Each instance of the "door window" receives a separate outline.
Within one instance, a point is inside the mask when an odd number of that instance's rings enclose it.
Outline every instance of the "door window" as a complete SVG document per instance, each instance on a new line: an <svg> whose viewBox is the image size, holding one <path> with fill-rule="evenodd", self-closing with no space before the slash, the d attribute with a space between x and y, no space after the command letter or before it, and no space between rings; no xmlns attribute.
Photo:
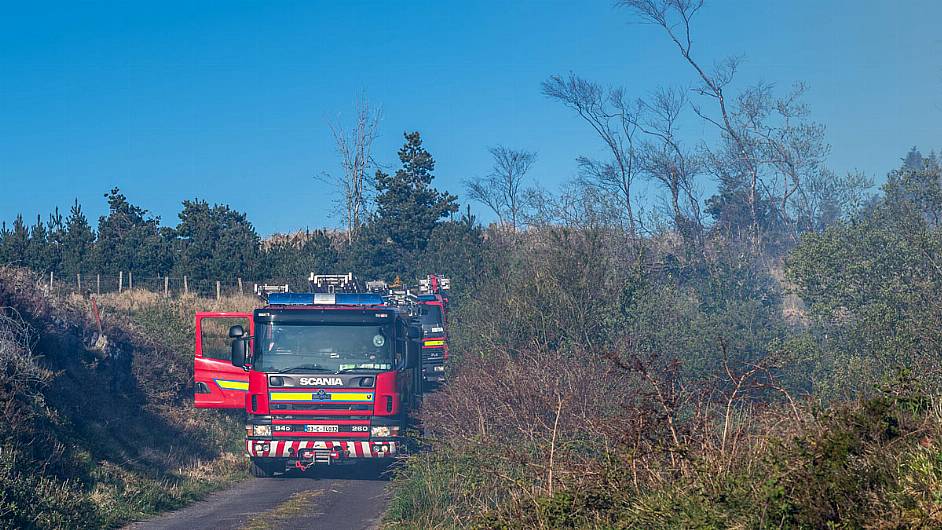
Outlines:
<svg viewBox="0 0 942 530"><path fill-rule="evenodd" d="M241 325L247 333L249 329L248 318L206 318L201 321L201 349L203 357L229 361L231 352L231 340L228 335L230 326Z"/></svg>

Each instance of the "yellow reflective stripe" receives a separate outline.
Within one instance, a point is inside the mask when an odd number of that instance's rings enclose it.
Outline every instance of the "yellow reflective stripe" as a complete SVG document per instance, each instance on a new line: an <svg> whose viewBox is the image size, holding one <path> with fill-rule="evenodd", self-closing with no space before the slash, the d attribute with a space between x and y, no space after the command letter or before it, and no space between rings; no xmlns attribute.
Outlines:
<svg viewBox="0 0 942 530"><path fill-rule="evenodd" d="M296 400L300 401L313 399L313 393L295 393L282 392L278 393L272 393L269 398L273 401L289 401Z"/></svg>
<svg viewBox="0 0 942 530"><path fill-rule="evenodd" d="M373 401L373 393L334 393L329 395L332 401Z"/></svg>
<svg viewBox="0 0 942 530"><path fill-rule="evenodd" d="M442 346L446 343L445 342L444 340L430 340L424 342L424 346Z"/></svg>
<svg viewBox="0 0 942 530"><path fill-rule="evenodd" d="M226 390L236 390L247 391L249 388L249 383L246 381L242 381L226 380L216 379L215 382L221 389Z"/></svg>
<svg viewBox="0 0 942 530"><path fill-rule="evenodd" d="M270 396L271 401L373 401L373 393L352 393L348 392L338 393L328 393L324 399L320 399L314 392L272 392Z"/></svg>

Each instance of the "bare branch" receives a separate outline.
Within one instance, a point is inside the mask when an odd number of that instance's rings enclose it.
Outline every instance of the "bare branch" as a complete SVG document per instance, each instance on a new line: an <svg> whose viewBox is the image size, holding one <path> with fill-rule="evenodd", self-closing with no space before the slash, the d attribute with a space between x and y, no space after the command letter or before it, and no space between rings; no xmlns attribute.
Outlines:
<svg viewBox="0 0 942 530"><path fill-rule="evenodd" d="M342 173L333 180L341 192L340 205L349 243L354 240L368 209L369 191L372 187L370 170L374 165L371 154L372 144L378 134L378 127L382 114L381 109L372 110L365 96L361 96L356 103L356 115L355 122L349 129L341 123L339 119L329 124L341 162Z"/></svg>

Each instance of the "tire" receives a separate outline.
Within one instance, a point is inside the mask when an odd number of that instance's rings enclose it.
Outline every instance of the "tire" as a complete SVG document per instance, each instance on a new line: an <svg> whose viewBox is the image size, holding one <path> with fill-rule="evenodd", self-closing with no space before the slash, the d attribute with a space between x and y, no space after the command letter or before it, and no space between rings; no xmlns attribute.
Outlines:
<svg viewBox="0 0 942 530"><path fill-rule="evenodd" d="M263 478L268 478L273 477L276 473L285 471L284 463L282 460L270 459L252 459L251 464L251 473L254 477Z"/></svg>

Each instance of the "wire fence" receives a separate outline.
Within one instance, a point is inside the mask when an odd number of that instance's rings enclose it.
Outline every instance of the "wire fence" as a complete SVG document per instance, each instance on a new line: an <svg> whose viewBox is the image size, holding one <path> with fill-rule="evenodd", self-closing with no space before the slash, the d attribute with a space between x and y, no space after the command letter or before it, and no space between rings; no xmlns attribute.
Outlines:
<svg viewBox="0 0 942 530"><path fill-rule="evenodd" d="M280 280L246 280L240 277L216 280L201 278L197 279L186 276L177 277L173 276L139 277L130 272L118 272L117 274L85 273L65 276L48 273L43 276L43 282L49 290L62 293L94 294L98 295L136 290L144 290L172 297L184 295L192 295L217 299L228 296L241 295L253 295L257 285L265 284L272 285L285 285L291 282Z"/></svg>

